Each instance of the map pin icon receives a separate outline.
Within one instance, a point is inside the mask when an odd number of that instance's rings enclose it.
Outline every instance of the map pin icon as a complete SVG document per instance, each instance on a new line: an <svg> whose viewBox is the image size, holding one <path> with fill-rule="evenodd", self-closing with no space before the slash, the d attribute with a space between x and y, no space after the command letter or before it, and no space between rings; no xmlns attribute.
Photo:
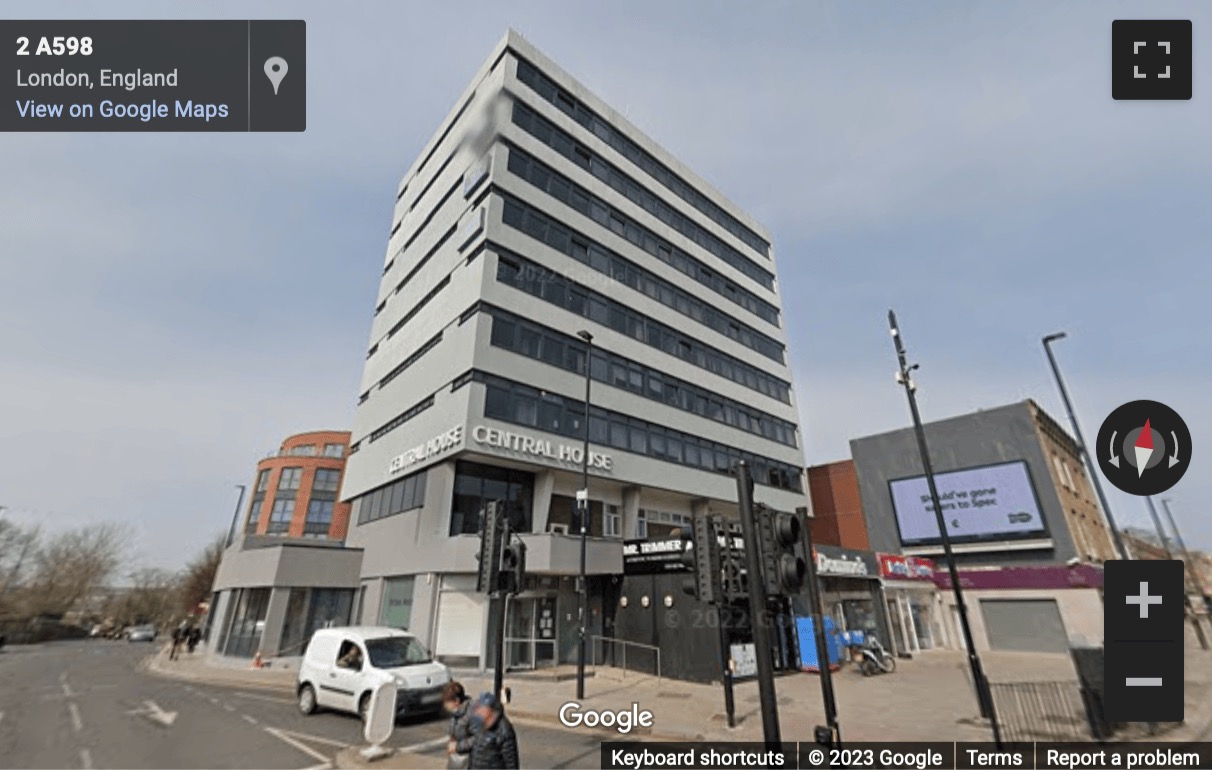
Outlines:
<svg viewBox="0 0 1212 770"><path fill-rule="evenodd" d="M275 95L277 95L280 84L284 78L288 71L288 64L283 58L275 56L267 59L264 65L264 71L271 82L273 86Z"/></svg>

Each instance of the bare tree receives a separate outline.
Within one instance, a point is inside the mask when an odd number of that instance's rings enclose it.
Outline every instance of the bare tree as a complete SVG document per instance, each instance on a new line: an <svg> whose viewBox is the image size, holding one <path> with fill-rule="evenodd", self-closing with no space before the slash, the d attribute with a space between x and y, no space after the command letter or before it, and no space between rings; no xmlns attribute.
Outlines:
<svg viewBox="0 0 1212 770"><path fill-rule="evenodd" d="M179 615L180 599L182 583L181 576L164 569L154 568L142 568L129 575L133 586L123 596L116 614L123 625L131 625L149 623L159 626L170 625Z"/></svg>
<svg viewBox="0 0 1212 770"><path fill-rule="evenodd" d="M38 548L34 554L28 577L23 583L22 590L26 611L31 615L62 615L95 590L104 586L120 565L125 549L125 529L115 524L96 524L62 532L52 537Z"/></svg>
<svg viewBox="0 0 1212 770"><path fill-rule="evenodd" d="M41 531L36 527L24 527L7 519L0 519L0 618L15 614L14 605L25 571L32 560L31 556L36 553Z"/></svg>
<svg viewBox="0 0 1212 770"><path fill-rule="evenodd" d="M209 599L226 542L226 535L220 532L187 566L181 583L181 608L185 614L192 614L199 604Z"/></svg>

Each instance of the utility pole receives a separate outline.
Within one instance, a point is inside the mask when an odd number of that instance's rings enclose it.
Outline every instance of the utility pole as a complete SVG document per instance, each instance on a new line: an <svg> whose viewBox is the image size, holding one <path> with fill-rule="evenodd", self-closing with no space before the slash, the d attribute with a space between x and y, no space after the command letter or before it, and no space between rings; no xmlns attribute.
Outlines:
<svg viewBox="0 0 1212 770"><path fill-rule="evenodd" d="M818 581L814 548L807 507L801 507L795 512L801 517L807 570L807 581L815 641L826 724L825 730L816 727L815 736L817 742L835 748L841 748L842 744L836 704L824 625L825 613Z"/></svg>
<svg viewBox="0 0 1212 770"><path fill-rule="evenodd" d="M776 698L773 680L773 665L767 618L767 600L757 526L754 515L753 495L753 482L748 465L744 460L737 464L738 498L744 550L747 564L750 617L754 640L760 702L765 743L768 750L781 751L781 741Z"/></svg>
<svg viewBox="0 0 1212 770"><path fill-rule="evenodd" d="M1057 363L1051 348L1051 343L1066 338L1067 333L1059 332L1042 337L1042 341L1055 379L1077 441L1079 452L1084 459L1089 477L1097 495L1117 550L1122 558L1126 560L1131 559L1114 519L1107 499L1099 480L1101 473L1093 457L1089 453Z"/></svg>
<svg viewBox="0 0 1212 770"><path fill-rule="evenodd" d="M950 539L940 501L929 456L924 430L915 396L916 387L911 378L911 372L919 368L919 364L909 365L894 311L890 310L888 316L891 334L893 338L899 366L895 380L904 387L910 409L922 462L947 563L969 663L977 694L981 716L989 719L994 741L1000 751L1002 745L1000 730L991 692L975 647L969 621L967 609Z"/></svg>
<svg viewBox="0 0 1212 770"><path fill-rule="evenodd" d="M226 542L226 546L229 548L234 540L238 525L238 522L246 489L246 485L235 485L240 491L233 516L232 522Z"/></svg>

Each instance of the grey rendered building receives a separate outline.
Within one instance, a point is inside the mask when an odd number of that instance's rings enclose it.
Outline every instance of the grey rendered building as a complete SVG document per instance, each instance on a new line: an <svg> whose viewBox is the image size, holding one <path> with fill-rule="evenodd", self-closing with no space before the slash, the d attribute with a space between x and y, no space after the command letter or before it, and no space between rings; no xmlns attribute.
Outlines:
<svg viewBox="0 0 1212 770"><path fill-rule="evenodd" d="M575 659L579 546L575 501L580 479L587 346L577 333L592 334L589 575L591 635L608 632L623 563L623 540L664 535L700 511L735 514L735 480L726 470L743 459L755 470L757 501L788 511L804 505L803 454L773 253L767 232L512 31L498 45L400 185L378 294L341 498L354 504L346 544L363 551L360 588L352 622L403 625L426 640L441 659L465 665L487 665L488 603L474 589L480 511L488 500L505 499L523 516L529 578L526 591L508 604L506 658L511 666L540 666Z"/></svg>

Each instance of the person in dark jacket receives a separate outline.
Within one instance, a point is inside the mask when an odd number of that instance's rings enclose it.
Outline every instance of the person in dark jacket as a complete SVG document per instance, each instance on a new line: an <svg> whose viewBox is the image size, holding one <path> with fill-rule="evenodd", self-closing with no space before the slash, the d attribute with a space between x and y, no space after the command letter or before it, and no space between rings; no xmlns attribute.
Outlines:
<svg viewBox="0 0 1212 770"><path fill-rule="evenodd" d="M490 693L484 693L477 700L471 710L472 718L472 739L468 769L473 770L519 770L519 757L515 731L505 714L498 698Z"/></svg>
<svg viewBox="0 0 1212 770"><path fill-rule="evenodd" d="M459 682L451 681L445 687L443 693L443 706L451 718L447 751L449 757L448 768L465 768L472 745L472 726L470 699L466 696L464 687Z"/></svg>

